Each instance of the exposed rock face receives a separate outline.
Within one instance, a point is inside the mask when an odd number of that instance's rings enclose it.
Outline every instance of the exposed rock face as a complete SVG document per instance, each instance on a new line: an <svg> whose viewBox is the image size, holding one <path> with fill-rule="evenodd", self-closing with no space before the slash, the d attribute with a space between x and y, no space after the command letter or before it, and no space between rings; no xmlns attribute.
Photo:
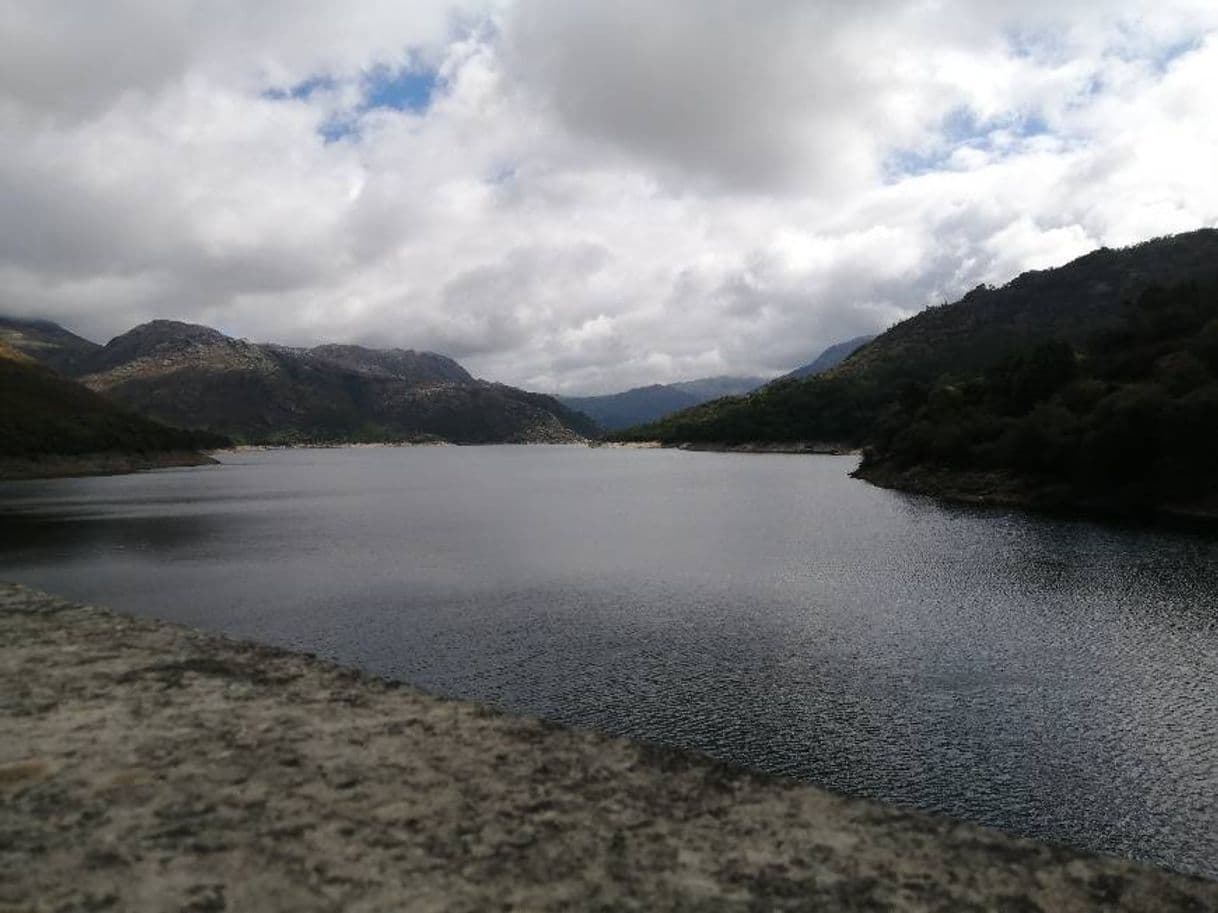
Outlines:
<svg viewBox="0 0 1218 913"><path fill-rule="evenodd" d="M0 902L3 910L293 910L599 910L1138 911L1218 911L1218 885L1108 858L1098 858L721 766L705 759L504 715L477 705L439 699L341 669L311 657L221 639L160 622L119 617L9 585L0 589Z"/></svg>
<svg viewBox="0 0 1218 913"><path fill-rule="evenodd" d="M182 427L215 430L252 443L409 440L439 438L458 443L532 442L573 442L597 432L594 424L553 399L472 378L455 360L432 353L332 345L301 349L236 340L210 328L162 320L145 324L115 339L88 360L82 380L87 386L151 417Z"/></svg>

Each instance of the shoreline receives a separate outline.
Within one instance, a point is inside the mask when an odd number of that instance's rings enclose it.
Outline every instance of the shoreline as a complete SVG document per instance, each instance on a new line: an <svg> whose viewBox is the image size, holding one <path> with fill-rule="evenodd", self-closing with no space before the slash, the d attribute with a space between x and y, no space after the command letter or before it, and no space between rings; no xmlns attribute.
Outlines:
<svg viewBox="0 0 1218 913"><path fill-rule="evenodd" d="M35 458L0 457L0 481L17 481L95 476L118 475L157 469L216 465L220 462L206 453L188 451L169 451L157 453L140 454L109 452L75 455L46 455Z"/></svg>
<svg viewBox="0 0 1218 913"><path fill-rule="evenodd" d="M882 466L860 467L850 474L852 478L886 489L931 498L945 504L996 510L1015 510L1062 519L1088 519L1125 526L1159 528L1206 534L1218 533L1218 508L1161 505L1142 507L1074 499L1064 487L1033 488L1017 479L993 473L958 473L922 470L896 471Z"/></svg>
<svg viewBox="0 0 1218 913"><path fill-rule="evenodd" d="M171 624L83 606L16 585L0 584L0 773L0 821L10 840L0 859L0 909L246 910L422 909L874 910L925 911L954 909L1174 911L1218 909L1218 882L1009 836L983 828L730 767L704 757L511 715L483 705L436 697L303 654L227 639Z"/></svg>
<svg viewBox="0 0 1218 913"><path fill-rule="evenodd" d="M644 441L607 441L590 444L595 447L630 449L669 449L697 452L762 454L778 454L856 456L862 453L860 448L836 442L787 442L779 443L753 442L736 444L707 442L666 443L658 440Z"/></svg>
<svg viewBox="0 0 1218 913"><path fill-rule="evenodd" d="M771 443L756 442L737 444L715 443L685 443L674 446L678 449L696 452L746 453L754 454L790 454L847 456L861 454L861 450L844 444L832 442L799 442Z"/></svg>

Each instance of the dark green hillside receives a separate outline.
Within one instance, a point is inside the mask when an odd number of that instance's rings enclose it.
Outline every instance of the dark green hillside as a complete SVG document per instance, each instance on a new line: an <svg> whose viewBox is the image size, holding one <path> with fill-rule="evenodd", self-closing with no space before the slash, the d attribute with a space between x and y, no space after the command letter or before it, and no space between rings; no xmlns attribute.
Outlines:
<svg viewBox="0 0 1218 913"><path fill-rule="evenodd" d="M230 443L223 436L170 428L127 411L78 384L59 375L47 367L14 356L13 351L0 345L0 458L36 459L48 456L70 456L104 453L142 454L217 448Z"/></svg>
<svg viewBox="0 0 1218 913"><path fill-rule="evenodd" d="M882 483L959 495L997 493L1051 505L1064 502L1136 509L1166 506L1201 509L1218 505L1218 283L1187 282L1168 288L1152 286L1131 303L1120 321L1077 347L1065 340L1045 341L1002 359L979 372L947 375L909 397L908 408L877 427L858 474Z"/></svg>
<svg viewBox="0 0 1218 913"><path fill-rule="evenodd" d="M930 308L886 331L826 374L803 380L779 380L747 396L713 401L651 424L616 433L614 439L710 443L830 441L861 445L872 440L878 428L917 406L926 388L944 375L968 375L1039 342L1057 339L1077 346L1096 333L1120 323L1123 304L1153 284L1166 285L1218 275L1218 230L1209 229L1152 241L1122 250L1101 249L1057 269L1025 273L1002 288L978 288L953 304Z"/></svg>

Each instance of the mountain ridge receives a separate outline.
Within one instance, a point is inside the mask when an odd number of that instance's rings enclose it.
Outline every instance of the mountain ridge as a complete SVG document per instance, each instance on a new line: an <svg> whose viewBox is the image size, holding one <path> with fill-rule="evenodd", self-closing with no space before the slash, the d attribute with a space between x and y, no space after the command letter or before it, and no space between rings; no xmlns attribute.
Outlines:
<svg viewBox="0 0 1218 913"><path fill-rule="evenodd" d="M447 440L456 443L558 443L579 441L600 434L599 425L550 397L476 379L453 359L436 353L335 344L298 348L233 338L211 327L161 318L141 324L99 346L48 322L5 319L0 328L16 326L0 340L81 381L86 387L138 413L168 425L219 433L245 443L320 443Z"/></svg>

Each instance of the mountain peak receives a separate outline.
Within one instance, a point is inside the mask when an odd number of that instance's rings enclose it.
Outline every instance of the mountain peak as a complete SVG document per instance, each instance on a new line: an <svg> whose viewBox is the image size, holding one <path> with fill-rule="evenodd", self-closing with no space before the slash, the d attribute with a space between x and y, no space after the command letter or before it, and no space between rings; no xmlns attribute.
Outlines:
<svg viewBox="0 0 1218 913"><path fill-rule="evenodd" d="M139 325L113 339L111 343L126 339L137 339L143 341L156 341L181 340L218 343L232 340L228 336L215 329L202 325L167 319L155 319Z"/></svg>

